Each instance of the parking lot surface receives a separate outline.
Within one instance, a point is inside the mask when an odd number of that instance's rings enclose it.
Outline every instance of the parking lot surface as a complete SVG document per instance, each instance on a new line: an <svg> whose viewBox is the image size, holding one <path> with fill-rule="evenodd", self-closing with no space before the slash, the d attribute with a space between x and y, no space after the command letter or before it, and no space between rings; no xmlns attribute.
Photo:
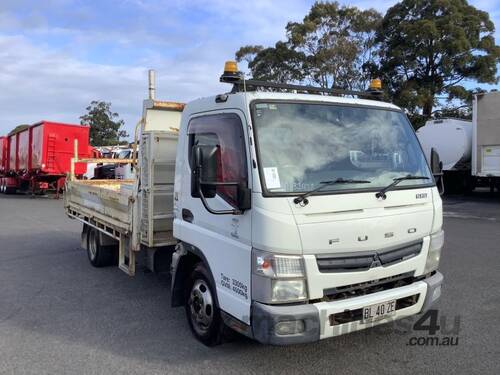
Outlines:
<svg viewBox="0 0 500 375"><path fill-rule="evenodd" d="M31 199L25 196L0 196L0 374L101 374L105 373L154 374L176 373L197 374L223 373L254 374L268 373L391 374L421 373L426 374L500 374L500 198L484 192L467 197L452 197L445 200L445 221L446 241L440 268L445 277L442 299L437 306L440 329L432 336L425 330L413 330L416 319L407 320L404 325L388 325L311 344L286 347L265 346L241 337L214 348L208 348L197 342L190 333L182 308L171 308L169 304L170 282L167 275L157 275L139 270L135 278L130 278L116 268L95 269L90 266L86 254L79 246L80 224L64 215L62 201L48 198ZM456 345L445 345L446 338L457 339ZM428 337L438 337L439 345L434 344Z"/></svg>

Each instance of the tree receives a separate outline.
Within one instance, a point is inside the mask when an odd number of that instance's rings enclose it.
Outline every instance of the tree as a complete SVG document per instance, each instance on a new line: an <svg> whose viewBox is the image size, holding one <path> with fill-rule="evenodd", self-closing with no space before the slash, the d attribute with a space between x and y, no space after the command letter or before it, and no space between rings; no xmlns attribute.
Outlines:
<svg viewBox="0 0 500 375"><path fill-rule="evenodd" d="M376 46L375 41L376 31L382 19L381 15L373 9L363 10L349 6L340 6L338 2L316 2L301 23L289 22L286 28L289 43L294 50L301 52L306 56L305 70L307 78L315 84L328 88L365 89L368 83L370 71L369 67L374 64L376 56Z"/></svg>
<svg viewBox="0 0 500 375"><path fill-rule="evenodd" d="M245 61L249 64L252 62L256 55L264 49L264 47L260 45L249 45L241 47L235 54L236 59L238 62Z"/></svg>
<svg viewBox="0 0 500 375"><path fill-rule="evenodd" d="M284 83L294 81L301 81L304 77L304 69L305 55L292 49L290 49L286 43L280 41L276 43L275 47L265 48L258 46L245 46L240 48L236 53L236 58L238 62L245 60L248 62L248 66L252 73L253 78L263 80Z"/></svg>
<svg viewBox="0 0 500 375"><path fill-rule="evenodd" d="M250 70L254 78L281 82L294 81L317 85L330 88L338 87L352 89L362 89L366 88L370 73L377 57L375 39L375 34L382 17L379 13L372 9L363 11L355 7L341 6L336 2L316 2L302 22L289 22L286 28L287 41L278 41L274 47L264 48L260 46L245 46L236 52L237 61L247 61Z"/></svg>
<svg viewBox="0 0 500 375"><path fill-rule="evenodd" d="M443 99L449 103L453 100L463 101L470 97L470 91L460 85L463 81L474 80L480 83L496 83L497 64L500 60L500 47L495 44L494 33L495 28L487 13L468 4L466 0L403 0L388 10L377 33L377 42L381 43L380 52L381 56L379 73L382 77L394 102L407 110L417 124L432 117L434 107Z"/></svg>
<svg viewBox="0 0 500 375"><path fill-rule="evenodd" d="M124 138L128 137L127 131L119 129L124 125L124 122L117 113L111 111L111 103L102 101L92 101L86 109L88 113L80 117L80 123L83 125L90 125L90 141L93 146L115 145L120 143L120 138Z"/></svg>

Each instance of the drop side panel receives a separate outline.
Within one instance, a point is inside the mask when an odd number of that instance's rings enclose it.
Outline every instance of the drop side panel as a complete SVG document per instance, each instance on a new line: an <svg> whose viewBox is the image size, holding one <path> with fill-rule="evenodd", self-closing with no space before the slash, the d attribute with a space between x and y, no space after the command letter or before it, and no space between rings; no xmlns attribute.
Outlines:
<svg viewBox="0 0 500 375"><path fill-rule="evenodd" d="M2 173L8 168L7 165L7 147L8 141L6 137L0 137L0 173Z"/></svg>
<svg viewBox="0 0 500 375"><path fill-rule="evenodd" d="M43 169L42 164L44 159L43 150L44 141L43 136L43 124L37 125L32 128L32 159L31 168L36 170Z"/></svg>
<svg viewBox="0 0 500 375"><path fill-rule="evenodd" d="M18 143L18 150L17 154L18 160L18 170L27 170L28 168L29 152L29 128L24 131L20 132L18 135L19 140Z"/></svg>
<svg viewBox="0 0 500 375"><path fill-rule="evenodd" d="M9 170L11 170L15 171L16 169L16 163L17 157L16 159L17 151L17 134L16 134L9 137Z"/></svg>

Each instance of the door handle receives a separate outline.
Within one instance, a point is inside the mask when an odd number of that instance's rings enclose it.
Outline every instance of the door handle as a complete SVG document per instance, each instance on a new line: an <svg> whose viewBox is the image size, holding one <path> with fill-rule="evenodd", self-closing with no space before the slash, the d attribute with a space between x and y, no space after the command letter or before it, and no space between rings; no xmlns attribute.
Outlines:
<svg viewBox="0 0 500 375"><path fill-rule="evenodd" d="M194 219L194 217L191 211L188 209L183 208L182 211L182 219L187 222L192 223Z"/></svg>

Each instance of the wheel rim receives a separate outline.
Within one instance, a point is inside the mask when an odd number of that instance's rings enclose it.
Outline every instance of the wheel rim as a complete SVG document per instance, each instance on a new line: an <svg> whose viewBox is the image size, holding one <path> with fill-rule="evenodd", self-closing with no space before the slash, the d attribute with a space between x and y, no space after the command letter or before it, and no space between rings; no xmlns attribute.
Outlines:
<svg viewBox="0 0 500 375"><path fill-rule="evenodd" d="M91 260L94 260L96 258L97 252L97 248L95 232L92 229L90 232L88 244L89 253Z"/></svg>
<svg viewBox="0 0 500 375"><path fill-rule="evenodd" d="M194 329L199 335L203 335L207 333L212 323L214 311L213 300L210 290L206 282L203 280L197 279L194 284L191 291L189 301L188 300L191 319Z"/></svg>

